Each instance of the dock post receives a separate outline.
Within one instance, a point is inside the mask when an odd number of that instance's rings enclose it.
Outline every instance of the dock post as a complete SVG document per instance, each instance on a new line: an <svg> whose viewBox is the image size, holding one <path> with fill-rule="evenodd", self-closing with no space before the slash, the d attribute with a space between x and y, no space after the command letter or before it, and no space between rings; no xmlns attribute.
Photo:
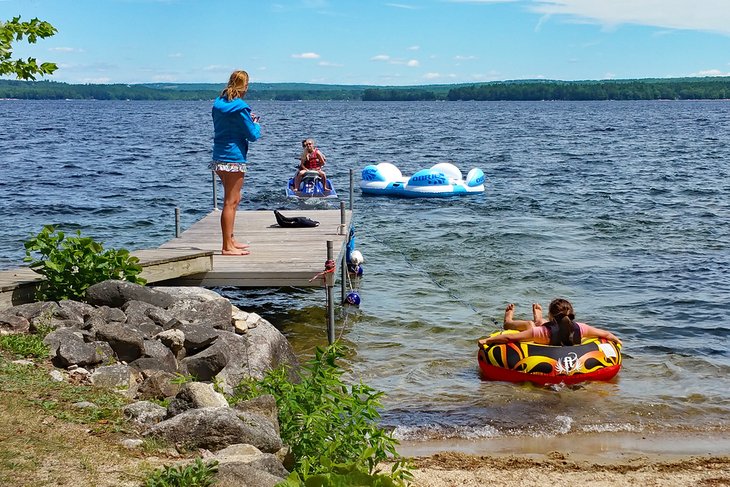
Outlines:
<svg viewBox="0 0 730 487"><path fill-rule="evenodd" d="M353 209L354 201L354 181L353 170L351 167L349 171L350 183L349 204L349 208L352 212Z"/></svg>
<svg viewBox="0 0 730 487"><path fill-rule="evenodd" d="M214 171L211 171L212 176L213 196L213 206L214 210L218 210L217 199L217 190L216 179L216 175Z"/></svg>
<svg viewBox="0 0 730 487"><path fill-rule="evenodd" d="M344 252L340 263L341 269L341 298L340 303L344 303L345 298L346 294L346 281L347 275L346 258L347 252ZM348 233L346 227L346 221L345 202L340 200L340 214L341 220L340 227L342 230L341 235L345 235ZM347 245L347 239L346 241L346 247Z"/></svg>
<svg viewBox="0 0 730 487"><path fill-rule="evenodd" d="M345 230L346 222L346 218L345 205L344 201L339 201L340 207L340 224L338 228L338 234L341 235L345 235L346 233L346 228Z"/></svg>
<svg viewBox="0 0 730 487"><path fill-rule="evenodd" d="M179 207L175 207L175 236L176 238L180 238L180 211Z"/></svg>
<svg viewBox="0 0 730 487"><path fill-rule="evenodd" d="M333 344L335 340L334 303L334 273L327 273L325 278L325 282L327 294L327 332L329 344ZM333 241L329 240L326 242L327 252L327 261L333 261Z"/></svg>

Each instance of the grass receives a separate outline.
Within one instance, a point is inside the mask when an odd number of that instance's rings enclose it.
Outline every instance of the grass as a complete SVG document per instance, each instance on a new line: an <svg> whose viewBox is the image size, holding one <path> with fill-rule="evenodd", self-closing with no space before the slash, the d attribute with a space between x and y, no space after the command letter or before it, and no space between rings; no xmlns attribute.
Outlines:
<svg viewBox="0 0 730 487"><path fill-rule="evenodd" d="M137 437L132 427L122 416L121 409L129 400L114 392L86 385L77 385L51 380L49 373L53 368L46 360L36 360L29 365L11 363L19 356L16 347L10 350L6 342L0 344L0 451L0 484L4 487L79 486L116 487L139 487L153 470L175 461L167 455L167 445L155 442L146 442L142 450L127 450L120 445L120 439ZM97 404L97 408L77 408L73 403L87 401Z"/></svg>

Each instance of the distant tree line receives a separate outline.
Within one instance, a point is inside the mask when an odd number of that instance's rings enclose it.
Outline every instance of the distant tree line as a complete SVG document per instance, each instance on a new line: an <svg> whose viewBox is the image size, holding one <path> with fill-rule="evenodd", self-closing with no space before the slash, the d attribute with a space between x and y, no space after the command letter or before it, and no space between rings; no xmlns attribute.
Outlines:
<svg viewBox="0 0 730 487"><path fill-rule="evenodd" d="M281 101L312 100L416 101L457 100L499 101L564 100L633 100L680 99L730 99L730 77L712 77L708 78L685 78L599 81L545 81L537 80L481 83L469 85L447 85L396 87L385 87L334 85L325 85L252 83L247 98L254 100L277 100ZM151 100L211 100L217 97L224 85L204 84L73 84L49 81L30 81L0 80L0 98L39 99Z"/></svg>
<svg viewBox="0 0 730 487"><path fill-rule="evenodd" d="M379 89L371 88L363 91L361 100L366 101L426 101L443 100L448 92L437 93L433 91L426 89L393 88L385 89Z"/></svg>
<svg viewBox="0 0 730 487"><path fill-rule="evenodd" d="M82 99L115 100L195 100L212 99L218 94L214 91L185 91L156 89L138 85L114 84L71 84L49 81L28 82L26 81L0 80L0 98L39 99Z"/></svg>
<svg viewBox="0 0 730 487"><path fill-rule="evenodd" d="M481 101L514 100L528 101L547 100L622 100L725 99L730 98L730 78L700 78L692 79L642 80L590 81L568 82L548 81L500 83L495 83L457 87L450 90L447 96L447 100L477 100Z"/></svg>

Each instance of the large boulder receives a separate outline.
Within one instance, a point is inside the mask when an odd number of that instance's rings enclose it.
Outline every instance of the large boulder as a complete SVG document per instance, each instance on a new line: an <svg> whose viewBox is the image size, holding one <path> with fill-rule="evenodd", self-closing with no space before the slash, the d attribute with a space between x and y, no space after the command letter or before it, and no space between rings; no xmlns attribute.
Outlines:
<svg viewBox="0 0 730 487"><path fill-rule="evenodd" d="M263 452L276 453L282 446L281 439L270 422L262 416L235 410L228 407L207 407L198 409L191 409L155 425L144 434L148 436L158 437L175 444L181 445L188 449L201 448L212 450L221 449L233 444L244 443L254 445Z"/></svg>
<svg viewBox="0 0 730 487"><path fill-rule="evenodd" d="M296 373L298 366L298 361L291 346L284 336L272 325L264 319L260 319L255 328L249 330L243 335L221 332L216 343L207 350L208 354L220 347L227 358L226 365L216 376L215 380L219 382L227 394L232 394L234 389L242 380L247 378L262 379L268 371L282 366L289 367L291 381L297 380Z"/></svg>
<svg viewBox="0 0 730 487"><path fill-rule="evenodd" d="M129 282L120 280L108 280L93 285L88 288L86 292L86 296L87 302L98 306L103 305L119 308L129 301L135 300L145 302L161 308L168 308L174 304L175 298L168 294L154 289Z"/></svg>
<svg viewBox="0 0 730 487"><path fill-rule="evenodd" d="M167 293L177 300L168 310L180 323L197 323L204 324L217 329L232 331L232 319L233 307L227 299L212 290L196 287L155 287L156 290Z"/></svg>
<svg viewBox="0 0 730 487"><path fill-rule="evenodd" d="M146 427L157 423L163 420L166 414L166 408L148 401L139 401L128 405L123 408L123 413L126 418L139 426Z"/></svg>
<svg viewBox="0 0 730 487"><path fill-rule="evenodd" d="M134 300L128 302L123 305L122 309L126 315L126 323L128 327L138 331L144 336L148 338L153 336L162 331L164 328L149 316L155 310L165 311L160 308L144 302Z"/></svg>
<svg viewBox="0 0 730 487"><path fill-rule="evenodd" d="M141 357L144 353L144 343L143 336L138 332L117 323L113 322L99 326L96 330L96 338L108 343L114 351L119 359L127 362L131 362Z"/></svg>
<svg viewBox="0 0 730 487"><path fill-rule="evenodd" d="M264 453L252 445L246 444L235 444L216 452L212 458L218 462L218 471L216 477L216 486L228 486L232 487L249 486L273 486L285 479L290 474L276 456L270 453Z"/></svg>
<svg viewBox="0 0 730 487"><path fill-rule="evenodd" d="M162 370L154 370L148 369L142 371L142 380L138 387L136 397L140 399L152 399L161 400L175 396L179 391L181 387L176 380L178 376L169 372ZM130 365L134 366L137 360Z"/></svg>
<svg viewBox="0 0 730 487"><path fill-rule="evenodd" d="M49 353L54 366L65 368L75 365L83 367L98 364L102 362L103 357L97 348L96 344L87 342L82 331L71 328L61 328L51 332L44 338L43 343L49 347Z"/></svg>
<svg viewBox="0 0 730 487"><path fill-rule="evenodd" d="M92 384L98 387L103 387L109 389L116 389L127 390L136 388L136 384L140 379L140 374L131 367L127 365L119 364L113 364L111 365L97 367L91 374L90 379Z"/></svg>
<svg viewBox="0 0 730 487"><path fill-rule="evenodd" d="M210 346L218 337L220 332L209 325L198 323L182 323L173 328L183 332L184 337L184 341L183 345L186 351L186 355L190 356Z"/></svg>
<svg viewBox="0 0 730 487"><path fill-rule="evenodd" d="M30 328L30 323L28 319L5 311L0 311L0 335L21 334L29 332Z"/></svg>

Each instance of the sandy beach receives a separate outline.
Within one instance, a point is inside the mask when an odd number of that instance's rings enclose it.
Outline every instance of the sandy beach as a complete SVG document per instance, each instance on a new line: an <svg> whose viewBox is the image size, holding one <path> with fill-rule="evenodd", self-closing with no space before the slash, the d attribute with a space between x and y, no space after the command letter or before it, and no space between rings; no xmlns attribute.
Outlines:
<svg viewBox="0 0 730 487"><path fill-rule="evenodd" d="M403 443L400 450L403 455L413 458L414 470L414 487L481 486L486 484L508 486L578 485L595 484L617 486L730 486L730 438L722 434L712 434L705 436L690 436L679 434L647 436L638 434L604 433L605 434L572 435L559 438L506 438L471 441L460 440L423 443Z"/></svg>

